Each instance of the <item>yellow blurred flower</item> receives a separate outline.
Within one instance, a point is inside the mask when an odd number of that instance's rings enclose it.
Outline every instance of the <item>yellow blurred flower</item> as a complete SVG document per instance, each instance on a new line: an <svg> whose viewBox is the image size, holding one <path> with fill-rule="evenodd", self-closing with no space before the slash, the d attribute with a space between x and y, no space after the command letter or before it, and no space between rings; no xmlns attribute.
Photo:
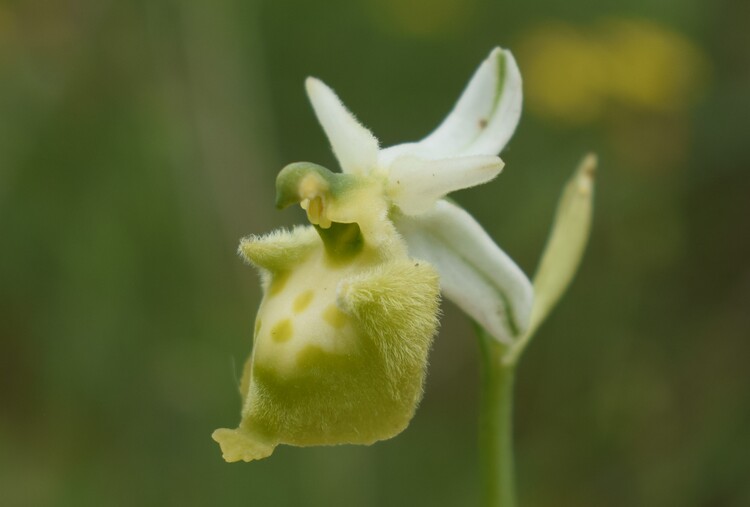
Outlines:
<svg viewBox="0 0 750 507"><path fill-rule="evenodd" d="M702 50L688 38L652 21L627 19L608 19L601 21L591 29L582 29L560 22L546 23L530 31L521 41L520 60L524 70L528 106L538 115L568 123L589 123L597 120L614 104L646 112L667 113L685 111L695 100L705 87L710 74L707 59Z"/></svg>

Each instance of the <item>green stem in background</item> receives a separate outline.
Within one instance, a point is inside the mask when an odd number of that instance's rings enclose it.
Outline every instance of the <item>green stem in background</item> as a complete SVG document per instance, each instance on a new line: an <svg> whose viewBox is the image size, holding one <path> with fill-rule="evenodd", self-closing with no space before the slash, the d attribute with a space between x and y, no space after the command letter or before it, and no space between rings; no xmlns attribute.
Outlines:
<svg viewBox="0 0 750 507"><path fill-rule="evenodd" d="M480 373L479 450L483 501L484 507L515 507L515 479L512 437L512 417L513 389L515 369L515 364L506 364L503 360L508 348L499 342L478 325L476 327L481 352Z"/></svg>

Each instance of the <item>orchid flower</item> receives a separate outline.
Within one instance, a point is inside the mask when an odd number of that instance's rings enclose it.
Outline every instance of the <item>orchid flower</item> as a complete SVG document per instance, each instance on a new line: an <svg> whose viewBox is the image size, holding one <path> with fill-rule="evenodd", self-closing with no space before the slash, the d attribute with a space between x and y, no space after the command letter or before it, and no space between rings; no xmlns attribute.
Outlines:
<svg viewBox="0 0 750 507"><path fill-rule="evenodd" d="M478 68L453 110L435 131L422 140L381 149L374 135L359 123L329 87L312 77L305 83L310 100L341 167L340 174L308 162L291 163L276 177L277 207L299 204L306 210L310 226L244 238L239 253L260 271L264 295L256 318L253 351L244 368L239 388L243 399L242 420L237 429L218 429L213 435L228 462L266 458L279 443L300 446L348 443L368 444L397 435L409 424L422 394L427 358L438 323L440 290L504 346L522 342L530 323L533 293L530 281L466 211L445 198L446 194L493 180L504 167L498 155L513 134L521 113L521 76L510 52L496 48Z"/></svg>

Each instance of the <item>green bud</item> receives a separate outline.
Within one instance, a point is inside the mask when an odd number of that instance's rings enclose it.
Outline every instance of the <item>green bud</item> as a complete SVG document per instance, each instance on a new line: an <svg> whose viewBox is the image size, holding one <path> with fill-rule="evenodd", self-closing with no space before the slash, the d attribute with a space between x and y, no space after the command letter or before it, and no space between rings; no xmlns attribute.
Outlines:
<svg viewBox="0 0 750 507"><path fill-rule="evenodd" d="M580 264L589 235L592 217L594 186L594 175L598 158L593 154L589 154L583 159L572 178L568 181L559 202L552 230L533 281L535 298L528 335L533 333L560 299L572 280Z"/></svg>
<svg viewBox="0 0 750 507"><path fill-rule="evenodd" d="M509 348L503 359L506 365L515 364L532 337L569 286L581 262L590 231L593 209L594 185L594 175L597 164L597 157L593 154L588 154L581 162L575 172L566 185L559 202L552 229L533 281L534 297L529 326L525 334Z"/></svg>

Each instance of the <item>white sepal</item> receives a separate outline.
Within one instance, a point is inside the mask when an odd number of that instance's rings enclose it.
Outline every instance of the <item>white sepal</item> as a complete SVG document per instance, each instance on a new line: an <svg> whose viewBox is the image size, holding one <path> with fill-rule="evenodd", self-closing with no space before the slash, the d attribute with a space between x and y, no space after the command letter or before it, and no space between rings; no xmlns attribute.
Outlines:
<svg viewBox="0 0 750 507"><path fill-rule="evenodd" d="M437 129L421 141L394 146L380 151L380 162L386 164L401 155L408 154L431 159L474 155L492 155L500 153L514 133L520 117L522 105L522 83L519 70L511 52L496 47L476 71L453 109Z"/></svg>
<svg viewBox="0 0 750 507"><path fill-rule="evenodd" d="M499 341L510 345L526 331L533 302L533 291L530 281L515 263L493 241L471 215L458 206L446 200L439 200L431 212L415 216L402 216L396 219L396 226L407 242L411 256L432 263L439 271L443 293Z"/></svg>
<svg viewBox="0 0 750 507"><path fill-rule="evenodd" d="M429 211L437 200L454 191L475 186L492 180L500 173L504 164L498 156L474 156L434 160L428 160L406 155L397 159L391 165L388 177L388 193L393 201L404 213L412 215Z"/></svg>
<svg viewBox="0 0 750 507"><path fill-rule="evenodd" d="M370 131L359 123L349 110L348 111L336 94L323 82L315 78L309 77L306 81L306 89L316 115L326 134L343 172L349 173L362 174L370 172L375 166L377 162L379 148L378 141Z"/></svg>

